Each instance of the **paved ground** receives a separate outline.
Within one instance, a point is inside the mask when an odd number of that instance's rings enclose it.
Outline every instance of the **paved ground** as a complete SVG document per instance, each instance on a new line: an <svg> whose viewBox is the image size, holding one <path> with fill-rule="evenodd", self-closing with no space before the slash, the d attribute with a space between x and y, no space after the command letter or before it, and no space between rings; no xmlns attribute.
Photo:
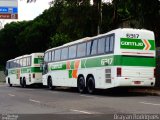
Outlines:
<svg viewBox="0 0 160 120"><path fill-rule="evenodd" d="M47 118L46 120L55 118L58 119L75 119L79 120L80 119L86 120L106 119L106 120L110 119L110 120L114 118L114 115L119 114L160 114L160 96L153 96L146 93L132 93L134 92L112 94L106 91L99 91L94 95L83 94L79 94L76 90L70 89L59 88L55 90L51 91L46 88L27 88L13 87L9 87L1 83L0 88L0 112L2 115L0 118L11 117L15 117L13 118L19 117L18 120L21 119L25 120L32 118L39 120ZM11 115L7 116L6 114ZM160 120L160 115L159 118Z"/></svg>

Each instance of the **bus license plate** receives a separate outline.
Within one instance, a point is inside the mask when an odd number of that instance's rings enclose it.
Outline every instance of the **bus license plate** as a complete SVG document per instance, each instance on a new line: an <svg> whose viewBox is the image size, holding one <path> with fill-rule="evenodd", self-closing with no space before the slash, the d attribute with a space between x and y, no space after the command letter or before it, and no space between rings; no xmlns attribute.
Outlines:
<svg viewBox="0 0 160 120"><path fill-rule="evenodd" d="M134 81L134 84L141 84L141 81Z"/></svg>

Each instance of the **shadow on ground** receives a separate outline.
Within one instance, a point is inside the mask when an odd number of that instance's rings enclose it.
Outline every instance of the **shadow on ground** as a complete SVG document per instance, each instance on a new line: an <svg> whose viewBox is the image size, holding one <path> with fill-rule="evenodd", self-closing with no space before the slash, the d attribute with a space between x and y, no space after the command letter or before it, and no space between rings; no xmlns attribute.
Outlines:
<svg viewBox="0 0 160 120"><path fill-rule="evenodd" d="M140 89L138 88L113 88L111 89L96 89L94 93L95 94L88 94L87 92L83 95L94 96L92 95L99 96L104 96L102 97L106 96L119 97L128 97L143 96L153 95L154 96L159 96L155 94L150 94L145 92L135 92L136 89ZM33 89L38 90L40 89L48 91L66 92L67 93L75 93L79 94L77 88L60 87L56 87L54 90L50 90L46 87L42 85L30 85L32 86L27 86L27 88L22 88L19 86L12 86L14 87L24 89ZM141 88L142 91L144 91L142 90L147 88L142 88Z"/></svg>

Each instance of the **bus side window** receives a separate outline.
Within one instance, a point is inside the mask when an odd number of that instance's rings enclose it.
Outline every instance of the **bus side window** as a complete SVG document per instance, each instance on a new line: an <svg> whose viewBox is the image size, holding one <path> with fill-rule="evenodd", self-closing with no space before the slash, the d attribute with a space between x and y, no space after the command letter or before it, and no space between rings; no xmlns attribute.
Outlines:
<svg viewBox="0 0 160 120"><path fill-rule="evenodd" d="M14 65L15 68L18 67L17 63L17 59L15 62L15 67Z"/></svg>
<svg viewBox="0 0 160 120"><path fill-rule="evenodd" d="M12 68L14 68L14 61L12 61Z"/></svg>
<svg viewBox="0 0 160 120"><path fill-rule="evenodd" d="M68 59L68 47L64 48L63 48L61 52L61 60L65 60Z"/></svg>
<svg viewBox="0 0 160 120"><path fill-rule="evenodd" d="M105 49L105 38L100 38L98 41L98 54L103 54Z"/></svg>
<svg viewBox="0 0 160 120"><path fill-rule="evenodd" d="M51 62L52 56L51 50L48 54L48 62Z"/></svg>
<svg viewBox="0 0 160 120"><path fill-rule="evenodd" d="M49 52L45 53L44 60L44 62L48 62L48 53Z"/></svg>
<svg viewBox="0 0 160 120"><path fill-rule="evenodd" d="M97 54L97 40L93 40L91 44L92 49L91 50L91 55L93 55Z"/></svg>
<svg viewBox="0 0 160 120"><path fill-rule="evenodd" d="M61 49L57 49L59 50L55 50L55 61L61 60L60 59Z"/></svg>
<svg viewBox="0 0 160 120"><path fill-rule="evenodd" d="M75 58L76 58L76 52L77 46L75 45L71 46L69 48L69 57L70 59Z"/></svg>
<svg viewBox="0 0 160 120"><path fill-rule="evenodd" d="M113 52L114 44L114 36L111 36L110 39L110 47L109 51L112 52Z"/></svg>
<svg viewBox="0 0 160 120"><path fill-rule="evenodd" d="M28 61L29 61L29 57L27 57L26 60L26 66L29 66Z"/></svg>
<svg viewBox="0 0 160 120"><path fill-rule="evenodd" d="M24 67L24 58L22 58L22 67Z"/></svg>
<svg viewBox="0 0 160 120"><path fill-rule="evenodd" d="M26 64L26 58L27 57L23 58L23 65L25 68Z"/></svg>
<svg viewBox="0 0 160 120"><path fill-rule="evenodd" d="M108 54L109 50L109 37L107 37L106 40L106 48L105 50Z"/></svg>
<svg viewBox="0 0 160 120"><path fill-rule="evenodd" d="M13 63L13 68L17 67L16 66L16 60L14 60Z"/></svg>
<svg viewBox="0 0 160 120"><path fill-rule="evenodd" d="M91 41L87 42L87 56L89 56L91 52Z"/></svg>
<svg viewBox="0 0 160 120"><path fill-rule="evenodd" d="M77 53L77 57L84 57L86 54L86 43L80 43L82 44L78 44Z"/></svg>
<svg viewBox="0 0 160 120"><path fill-rule="evenodd" d="M19 58L16 62L17 66L16 64L16 67L19 67Z"/></svg>
<svg viewBox="0 0 160 120"><path fill-rule="evenodd" d="M54 51L52 51L52 52L52 60L50 61L54 61L54 56L55 58Z"/></svg>
<svg viewBox="0 0 160 120"><path fill-rule="evenodd" d="M21 58L19 63L21 68L22 66L22 59Z"/></svg>
<svg viewBox="0 0 160 120"><path fill-rule="evenodd" d="M31 62L31 57L30 55L28 65L31 66L32 60Z"/></svg>

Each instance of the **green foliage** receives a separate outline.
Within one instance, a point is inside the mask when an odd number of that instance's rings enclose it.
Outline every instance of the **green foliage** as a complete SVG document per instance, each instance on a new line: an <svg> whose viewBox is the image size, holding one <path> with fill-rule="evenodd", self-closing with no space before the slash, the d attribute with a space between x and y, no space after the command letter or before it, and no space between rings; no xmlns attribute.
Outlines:
<svg viewBox="0 0 160 120"><path fill-rule="evenodd" d="M70 38L66 35L62 33L58 33L60 34L56 33L55 35L51 37L51 40L49 48L50 46L50 48L59 46L64 44L70 42Z"/></svg>
<svg viewBox="0 0 160 120"><path fill-rule="evenodd" d="M0 65L4 66L6 61L15 57L25 54L36 52L43 52L47 49L61 45L65 43L85 37L89 36L93 36L97 34L97 27L99 19L98 8L98 3L100 3L100 0L94 0L94 5L89 4L90 0L55 0L51 2L51 7L43 12L40 16L31 21L14 22L5 25L4 29L0 29ZM113 3L102 3L102 13L101 34L111 30L120 27L118 26L123 26L124 23L128 23L130 27L140 28L144 28L155 31L156 37L157 45L160 46L160 42L157 41L160 39L160 6L160 0L113 0ZM35 1L33 0L28 0L28 2Z"/></svg>

